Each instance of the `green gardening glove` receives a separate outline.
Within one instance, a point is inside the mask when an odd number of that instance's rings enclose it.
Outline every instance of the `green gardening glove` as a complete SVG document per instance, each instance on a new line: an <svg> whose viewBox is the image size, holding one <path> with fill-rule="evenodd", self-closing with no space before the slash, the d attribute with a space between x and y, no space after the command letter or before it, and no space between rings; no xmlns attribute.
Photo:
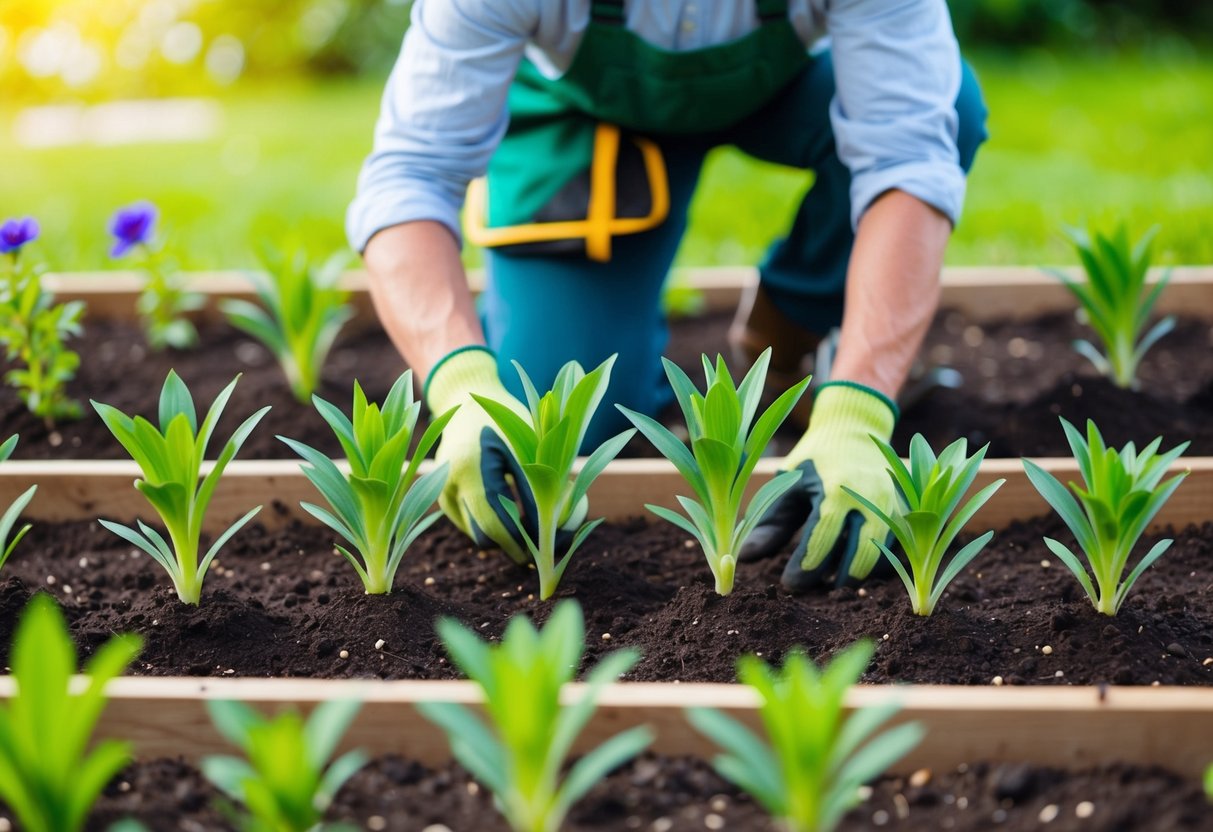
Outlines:
<svg viewBox="0 0 1213 832"><path fill-rule="evenodd" d="M440 507L453 524L482 548L499 547L520 565L531 560L520 533L501 503L501 495L517 502L525 522L536 517L533 497L513 455L483 408L471 396L475 394L495 400L512 408L527 419L527 408L504 387L499 378L495 354L483 347L467 347L450 353L435 366L425 384L424 396L432 413L442 413L458 404L459 408L445 429L435 455L438 463L449 463L449 476L439 499ZM530 528L533 540L537 530Z"/></svg>
<svg viewBox="0 0 1213 832"><path fill-rule="evenodd" d="M881 393L848 381L826 382L817 392L807 431L785 459L784 469L802 469L802 477L768 512L741 548L740 561L755 560L779 552L803 525L803 533L783 573L782 584L790 591L799 591L820 583L833 573L839 586L867 577L881 557L874 540L888 540L891 534L883 522L842 489L846 485L892 515L900 507L894 484L887 472L885 461L871 436L890 441L897 415L896 405Z"/></svg>

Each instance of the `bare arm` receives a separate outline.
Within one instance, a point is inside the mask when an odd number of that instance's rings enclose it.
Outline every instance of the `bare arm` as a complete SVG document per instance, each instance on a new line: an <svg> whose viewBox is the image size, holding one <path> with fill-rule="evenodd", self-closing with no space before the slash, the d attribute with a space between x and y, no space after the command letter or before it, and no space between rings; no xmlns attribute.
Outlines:
<svg viewBox="0 0 1213 832"><path fill-rule="evenodd" d="M844 317L837 357L832 370L833 379L855 381L895 398L907 375L936 310L940 293L939 276L952 225L944 215L908 193L895 190L886 192L870 205L859 224L848 271Z"/></svg>
<svg viewBox="0 0 1213 832"><path fill-rule="evenodd" d="M456 241L444 224L431 221L415 221L388 228L375 235L365 249L364 256L370 279L370 290L377 313L392 341L412 369L418 384L424 382L434 365L444 356L458 347L485 344L484 334L475 310Z"/></svg>

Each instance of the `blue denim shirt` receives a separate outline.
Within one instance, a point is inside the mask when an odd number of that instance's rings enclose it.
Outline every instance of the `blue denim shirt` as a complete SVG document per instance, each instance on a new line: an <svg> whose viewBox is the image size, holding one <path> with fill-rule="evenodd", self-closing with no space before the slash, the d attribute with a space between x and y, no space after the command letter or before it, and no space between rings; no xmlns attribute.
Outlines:
<svg viewBox="0 0 1213 832"><path fill-rule="evenodd" d="M378 230L414 220L438 220L460 237L459 214L469 180L482 175L507 126L506 93L523 54L551 78L569 68L590 18L590 0L416 0L402 50L386 87L372 151L361 171L356 196L347 214L347 231L351 244L360 252ZM945 0L789 0L789 18L808 48L828 34L838 88L830 112L839 156L852 172L852 223L856 223L873 200L887 190L900 188L938 209L955 223L961 211L966 186L956 147L957 118L954 106L961 79L960 55ZM753 0L629 0L625 25L653 45L676 51L698 49L739 38L758 26Z"/></svg>

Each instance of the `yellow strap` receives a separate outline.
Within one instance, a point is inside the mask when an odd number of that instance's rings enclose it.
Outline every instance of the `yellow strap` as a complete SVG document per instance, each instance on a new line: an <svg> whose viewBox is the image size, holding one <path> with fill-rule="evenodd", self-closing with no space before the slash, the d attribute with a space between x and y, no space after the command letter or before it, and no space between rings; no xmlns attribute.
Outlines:
<svg viewBox="0 0 1213 832"><path fill-rule="evenodd" d="M596 130L591 176L591 192L586 219L525 224L495 228L487 227L488 188L484 178L472 180L468 187L465 235L471 243L485 247L491 247L582 238L586 241L587 258L604 262L610 259L612 236L637 233L655 228L668 218L670 204L667 172L660 149L651 139L631 137L641 152L650 186L651 202L649 215L637 218L616 218L615 171L618 157L620 132L614 125L600 124Z"/></svg>
<svg viewBox="0 0 1213 832"><path fill-rule="evenodd" d="M619 148L619 127L599 122L596 128L591 173L591 183L587 216L586 255L588 259L600 262L609 262L611 250L611 222L614 218L616 203L615 192L616 178L615 174Z"/></svg>
<svg viewBox="0 0 1213 832"><path fill-rule="evenodd" d="M646 217L636 218L617 218L612 221L611 230L615 235L629 234L652 229L665 221L668 216L670 205L670 199L667 170L659 147L652 140L634 136L633 140L641 151L650 187L651 204L649 213Z"/></svg>

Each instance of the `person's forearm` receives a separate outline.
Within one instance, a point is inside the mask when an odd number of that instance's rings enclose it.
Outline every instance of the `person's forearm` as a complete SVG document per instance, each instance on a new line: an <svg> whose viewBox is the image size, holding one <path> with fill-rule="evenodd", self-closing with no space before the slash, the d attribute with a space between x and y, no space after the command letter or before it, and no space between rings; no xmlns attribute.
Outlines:
<svg viewBox="0 0 1213 832"><path fill-rule="evenodd" d="M939 276L952 225L945 216L918 199L902 191L889 191L875 201L860 220L849 267L845 300L845 312L837 355L831 373L832 379L857 382L895 398L905 380L937 308L940 293Z"/></svg>
<svg viewBox="0 0 1213 832"><path fill-rule="evenodd" d="M485 344L484 334L475 310L456 241L446 227L437 222L417 221L386 229L373 236L364 253L371 293L377 313L392 341L412 369L418 384L424 382L432 368L449 352L463 346Z"/></svg>

